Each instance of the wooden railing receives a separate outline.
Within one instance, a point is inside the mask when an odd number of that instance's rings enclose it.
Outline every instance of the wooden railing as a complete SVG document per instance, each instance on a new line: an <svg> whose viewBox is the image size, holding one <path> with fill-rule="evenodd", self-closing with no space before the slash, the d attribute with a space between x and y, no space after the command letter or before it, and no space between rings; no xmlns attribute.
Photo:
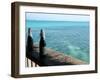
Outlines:
<svg viewBox="0 0 100 80"><path fill-rule="evenodd" d="M35 62L30 59L26 57L25 62L25 67L38 67L39 65L35 63Z"/></svg>
<svg viewBox="0 0 100 80"><path fill-rule="evenodd" d="M26 58L26 66L28 67L29 66L33 67L42 66L50 66L63 65L76 65L85 64L89 64L81 60L75 58L68 55L66 55L63 53L58 52L48 48L45 48L45 53L43 58L41 60L39 57L39 47L36 47L34 50L34 52Z"/></svg>

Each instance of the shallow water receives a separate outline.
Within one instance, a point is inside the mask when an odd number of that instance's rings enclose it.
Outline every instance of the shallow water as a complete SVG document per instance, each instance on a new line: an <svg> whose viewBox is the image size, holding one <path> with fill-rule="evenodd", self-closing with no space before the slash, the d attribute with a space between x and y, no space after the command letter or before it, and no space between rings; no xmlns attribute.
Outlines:
<svg viewBox="0 0 100 80"><path fill-rule="evenodd" d="M73 22L67 21L26 21L26 28L31 27L33 31L33 38L35 43L38 44L39 42L39 40L40 36L39 38L40 29L44 29L46 38L45 40L46 42L46 47L53 49L57 51L62 52L66 55L66 54L69 55L70 55L81 60L85 61L89 63L89 22L77 22L71 21Z"/></svg>

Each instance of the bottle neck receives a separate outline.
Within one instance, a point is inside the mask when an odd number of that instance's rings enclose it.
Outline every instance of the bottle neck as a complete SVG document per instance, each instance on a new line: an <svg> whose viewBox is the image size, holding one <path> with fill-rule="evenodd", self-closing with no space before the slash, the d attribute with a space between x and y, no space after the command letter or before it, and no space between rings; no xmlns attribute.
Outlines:
<svg viewBox="0 0 100 80"><path fill-rule="evenodd" d="M31 31L28 35L32 37L33 39L32 33Z"/></svg>

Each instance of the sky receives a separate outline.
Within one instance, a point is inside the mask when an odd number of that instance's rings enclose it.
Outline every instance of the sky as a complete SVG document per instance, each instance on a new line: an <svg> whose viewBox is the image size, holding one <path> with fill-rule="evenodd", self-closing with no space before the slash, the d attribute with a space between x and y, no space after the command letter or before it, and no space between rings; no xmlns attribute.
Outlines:
<svg viewBox="0 0 100 80"><path fill-rule="evenodd" d="M49 21L89 21L89 15L85 15L79 14L81 15L77 14L61 14L57 13L59 14L52 13L48 13L36 12L26 12L25 16L26 14L26 20L36 20Z"/></svg>

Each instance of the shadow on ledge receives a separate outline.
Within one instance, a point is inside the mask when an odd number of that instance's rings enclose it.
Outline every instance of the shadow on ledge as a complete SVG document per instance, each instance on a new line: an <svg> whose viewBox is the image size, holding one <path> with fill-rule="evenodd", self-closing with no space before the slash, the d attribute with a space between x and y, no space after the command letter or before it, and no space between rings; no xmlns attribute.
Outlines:
<svg viewBox="0 0 100 80"><path fill-rule="evenodd" d="M39 54L39 47L36 47L35 45L34 51L26 54L27 59L28 58L32 61L33 61L40 66L56 66L60 65L58 66L65 65L76 65L85 64L89 64L83 61L70 56L65 55L62 53L55 51L51 49L45 48L45 55L43 55L40 59Z"/></svg>

